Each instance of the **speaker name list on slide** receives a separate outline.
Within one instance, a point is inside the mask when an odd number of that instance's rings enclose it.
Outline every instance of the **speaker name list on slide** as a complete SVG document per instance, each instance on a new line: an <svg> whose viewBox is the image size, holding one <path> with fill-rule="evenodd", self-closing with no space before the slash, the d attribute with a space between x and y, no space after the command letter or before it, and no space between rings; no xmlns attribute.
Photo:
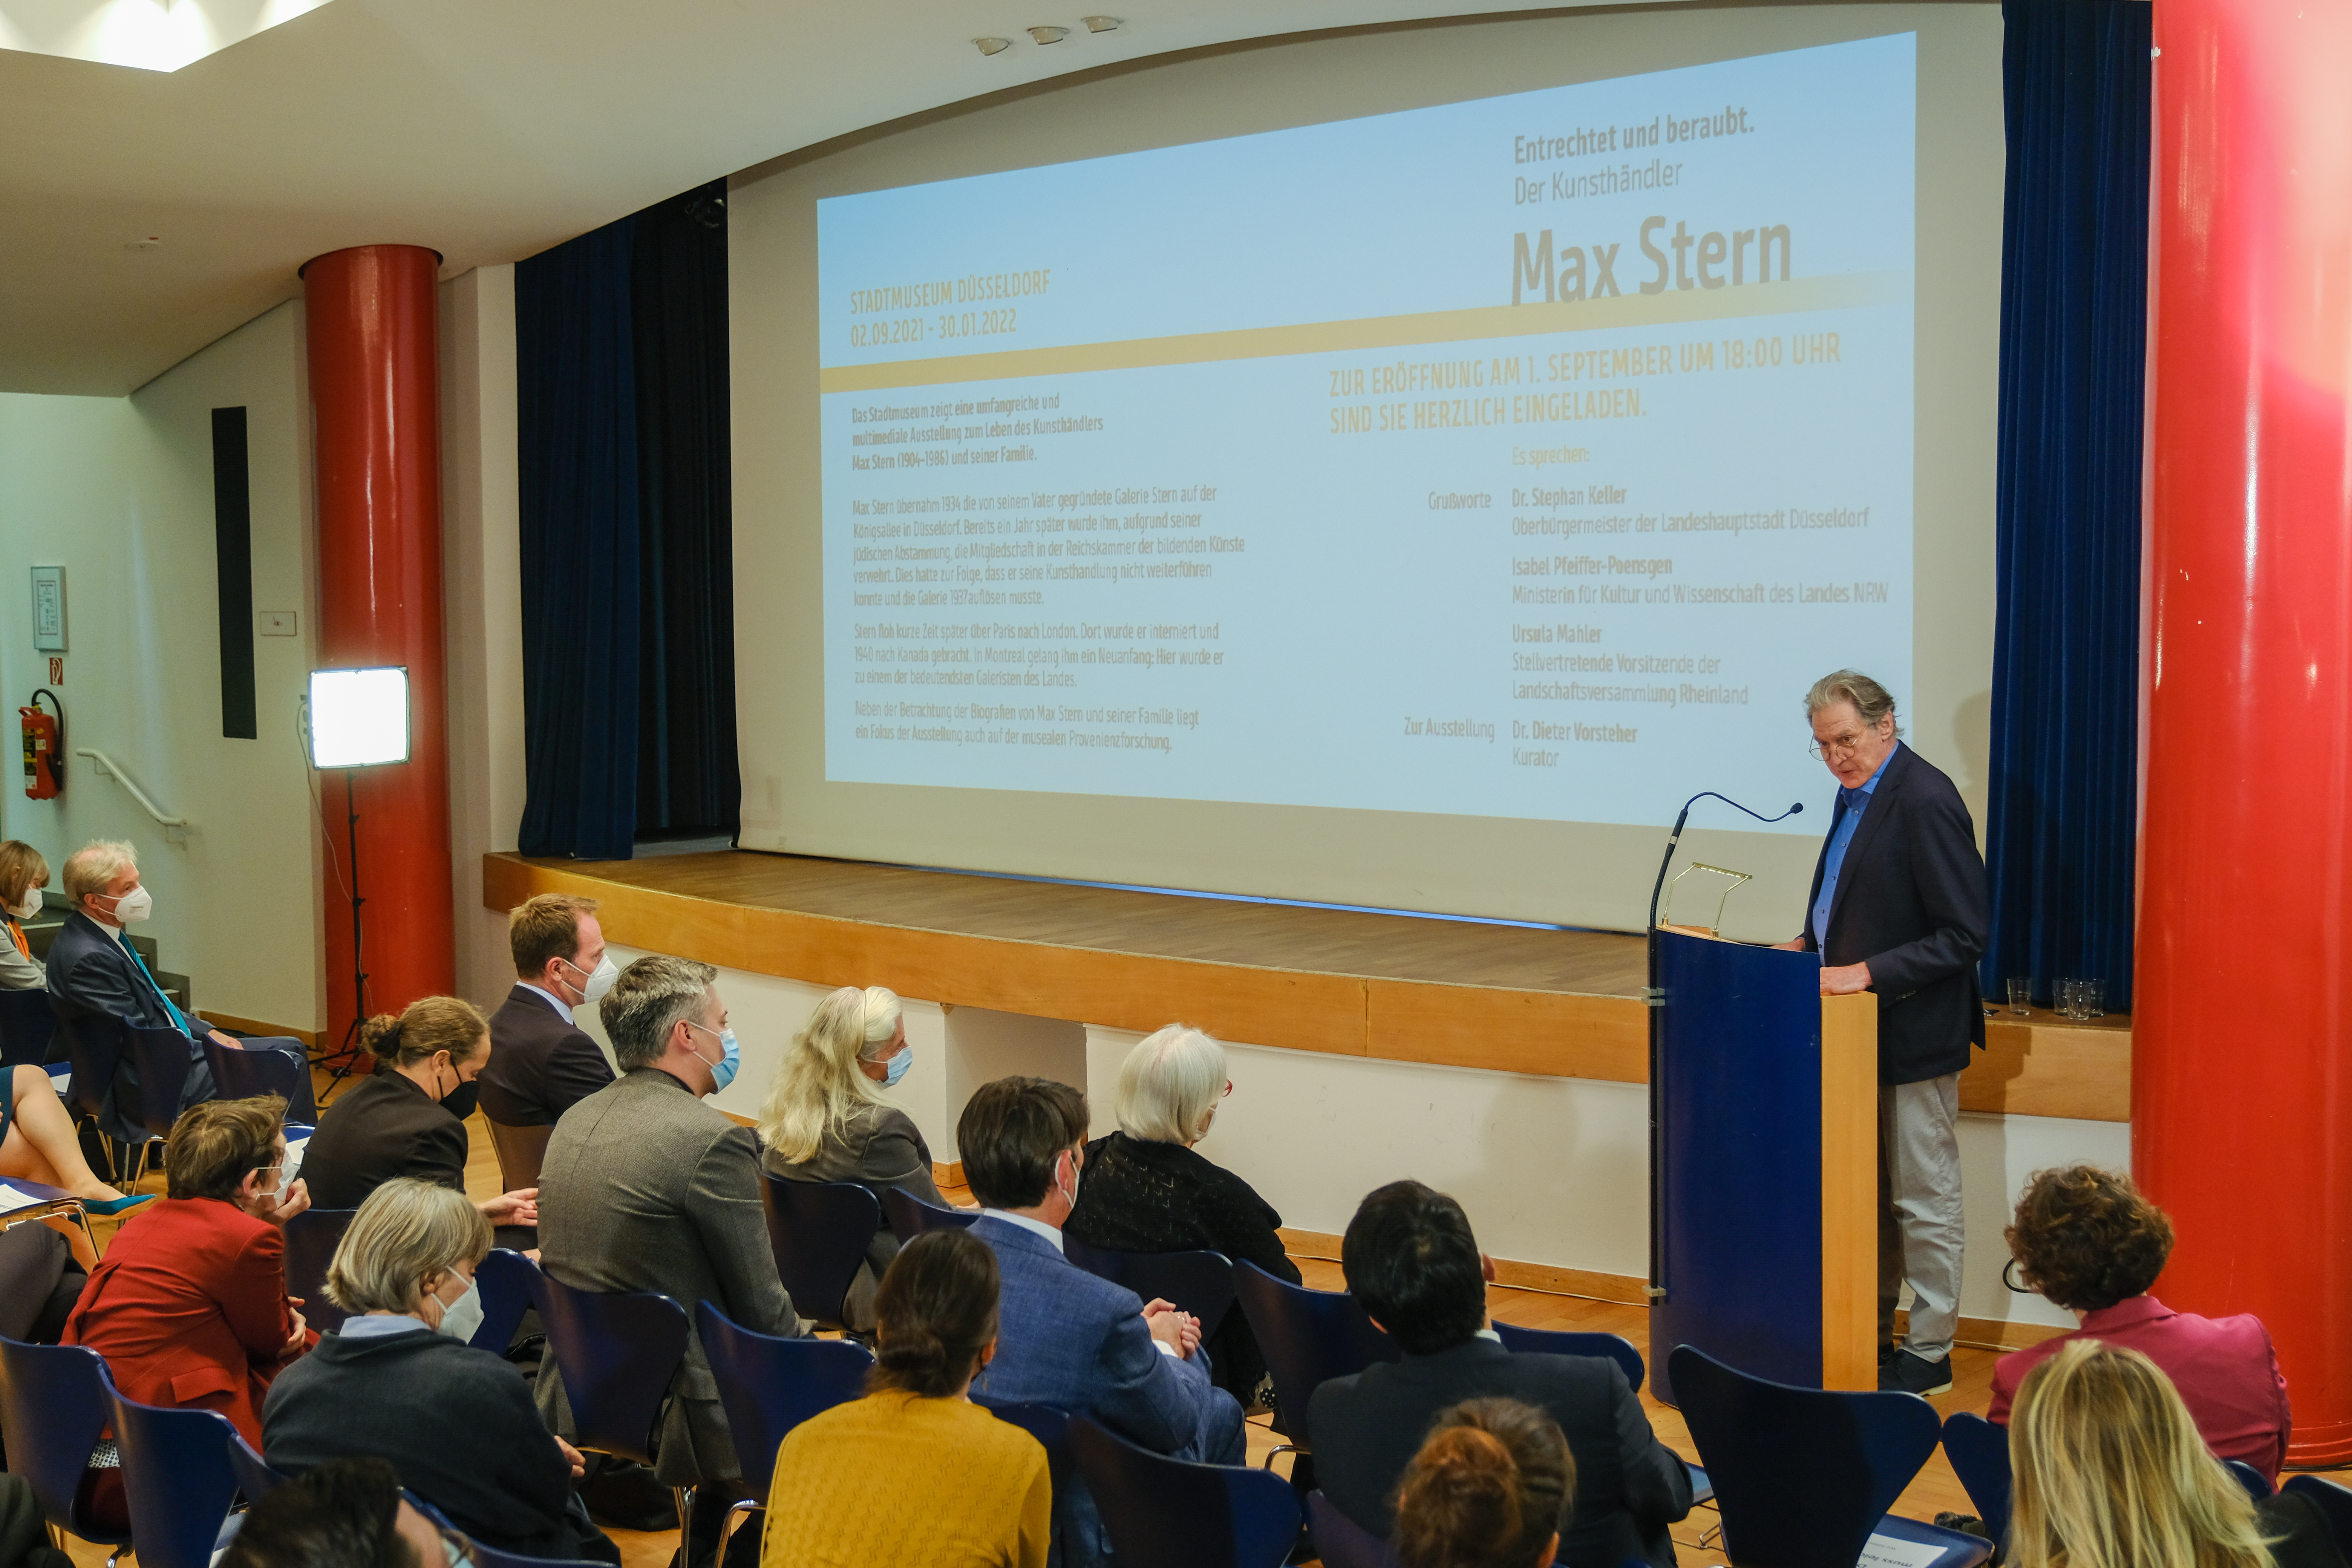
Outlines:
<svg viewBox="0 0 2352 1568"><path fill-rule="evenodd" d="M1906 688L1912 621L1914 38L1909 34L1331 124L827 200L818 205L827 778L1624 823L1657 817L1656 790L1729 752L1759 758L1756 788L1813 783L1792 731L1795 698L1822 669L1858 663Z"/></svg>

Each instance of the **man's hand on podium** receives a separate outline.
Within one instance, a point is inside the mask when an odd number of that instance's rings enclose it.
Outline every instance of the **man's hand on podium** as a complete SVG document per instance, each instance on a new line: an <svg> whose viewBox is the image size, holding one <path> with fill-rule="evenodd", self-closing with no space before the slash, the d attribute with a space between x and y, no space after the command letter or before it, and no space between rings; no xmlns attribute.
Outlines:
<svg viewBox="0 0 2352 1568"><path fill-rule="evenodd" d="M1850 965L1823 966L1820 978L1820 993L1824 995L1840 995L1856 994L1867 990L1873 982L1866 962Z"/></svg>

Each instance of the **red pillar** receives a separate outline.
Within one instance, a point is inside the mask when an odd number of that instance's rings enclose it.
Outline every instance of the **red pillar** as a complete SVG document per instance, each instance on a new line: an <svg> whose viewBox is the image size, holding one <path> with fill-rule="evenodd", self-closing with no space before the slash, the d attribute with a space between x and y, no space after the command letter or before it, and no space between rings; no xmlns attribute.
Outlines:
<svg viewBox="0 0 2352 1568"><path fill-rule="evenodd" d="M2144 783L2133 1089L2133 1164L2147 1191L2174 1215L2179 1245L2157 1292L2178 1310L2260 1315L2273 1335L2296 1417L2289 1462L2342 1464L2352 1450L2352 101L2339 78L2352 47L2352 16L2343 5L2252 0L2157 0L2147 525Z"/></svg>
<svg viewBox="0 0 2352 1568"><path fill-rule="evenodd" d="M396 1013L418 996L452 992L455 981L444 659L436 252L413 246L375 245L321 255L303 268L309 370L315 426L321 667L406 666L410 677L411 761L356 772L357 850L369 1011ZM329 876L323 924L331 1040L341 1040L354 1014L352 916L343 886ZM319 782L337 861L346 860L342 777L328 773Z"/></svg>

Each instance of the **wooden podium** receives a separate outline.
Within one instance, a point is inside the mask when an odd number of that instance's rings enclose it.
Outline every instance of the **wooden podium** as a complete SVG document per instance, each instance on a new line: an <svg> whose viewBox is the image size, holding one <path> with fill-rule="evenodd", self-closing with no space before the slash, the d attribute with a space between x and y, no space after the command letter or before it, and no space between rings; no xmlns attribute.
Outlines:
<svg viewBox="0 0 2352 1568"><path fill-rule="evenodd" d="M1820 995L1818 955L1736 943L1669 928L1658 931L1658 1009L1652 1069L1652 1193L1651 1369L1660 1400L1675 1403L1666 1371L1672 1349L1686 1342L1749 1374L1791 1384L1833 1389L1875 1389L1877 1373L1876 997Z"/></svg>

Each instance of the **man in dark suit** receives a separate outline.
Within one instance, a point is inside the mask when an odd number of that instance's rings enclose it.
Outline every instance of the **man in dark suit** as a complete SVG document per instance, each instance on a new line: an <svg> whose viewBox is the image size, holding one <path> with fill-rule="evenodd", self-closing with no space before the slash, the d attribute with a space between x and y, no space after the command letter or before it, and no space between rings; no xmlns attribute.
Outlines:
<svg viewBox="0 0 2352 1568"><path fill-rule="evenodd" d="M996 1352L971 1391L995 1400L1043 1404L1093 1419L1140 1447L1187 1460L1229 1465L1245 1462L1240 1405L1210 1381L1197 1321L1160 1300L1146 1304L1132 1291L1078 1268L1065 1257L1061 1230L1076 1199L1088 1123L1084 1095L1068 1086L1036 1078L1007 1078L981 1087L959 1118L958 1143L965 1175L985 1211L970 1231L996 1253L1001 1279ZM1108 1560L1112 1550L1090 1492L1074 1472L1055 1494L1053 1532L1064 1568L1091 1568Z"/></svg>
<svg viewBox="0 0 2352 1568"><path fill-rule="evenodd" d="M1949 777L1900 742L1893 699L1876 680L1843 669L1816 682L1805 700L1817 750L1841 786L1812 885L1804 934L1792 946L1822 953L1823 994L1874 992L1878 998L1881 1388L1937 1394L1952 1387L1949 1352L1958 1320L1963 1244L1960 1169L1957 1137L1958 1077L1986 1037L1976 969L1990 935L1987 875L1969 814ZM1906 1279L1915 1297L1902 1345L1891 1343L1895 1304Z"/></svg>
<svg viewBox="0 0 2352 1568"><path fill-rule="evenodd" d="M509 943L520 982L490 1019L491 1062L479 1078L479 1105L488 1120L510 1127L551 1126L572 1105L614 1081L613 1068L595 1041L574 1025L571 1009L599 1001L612 985L615 971L606 954L594 900L541 893L509 911Z"/></svg>
<svg viewBox="0 0 2352 1568"><path fill-rule="evenodd" d="M126 926L148 919L153 901L142 882L132 845L119 841L96 841L74 852L65 862L61 880L72 908L51 943L46 962L51 1008L67 1019L115 1016L140 1026L170 1028L186 1037L189 1065L176 1111L214 1098L216 1089L203 1046L206 1037L227 1048L279 1051L300 1062L307 1056L299 1041L285 1037L236 1038L214 1028L202 1018L183 1013L165 994L127 938ZM142 1107L136 1065L127 1052L120 1063L98 1120L110 1136L142 1142L146 1134L138 1129ZM298 1101L293 1110L301 1117L306 1108Z"/></svg>
<svg viewBox="0 0 2352 1568"><path fill-rule="evenodd" d="M1467 1399L1507 1396L1545 1410L1559 1423L1574 1459L1577 1486L1563 1517L1556 1561L1574 1568L1612 1568L1638 1560L1668 1568L1676 1561L1666 1527L1689 1513L1694 1495L1687 1466L1657 1440L1622 1369L1611 1359L1510 1352L1492 1331L1486 1312L1485 1263L1465 1215L1456 1201L1415 1181L1397 1181L1376 1190L1362 1201L1342 1240L1347 1286L1368 1314L1398 1342L1404 1358L1322 1384L1310 1400L1307 1423L1318 1483L1328 1500L1357 1524L1384 1538L1391 1531L1393 1492L1439 1413Z"/></svg>

